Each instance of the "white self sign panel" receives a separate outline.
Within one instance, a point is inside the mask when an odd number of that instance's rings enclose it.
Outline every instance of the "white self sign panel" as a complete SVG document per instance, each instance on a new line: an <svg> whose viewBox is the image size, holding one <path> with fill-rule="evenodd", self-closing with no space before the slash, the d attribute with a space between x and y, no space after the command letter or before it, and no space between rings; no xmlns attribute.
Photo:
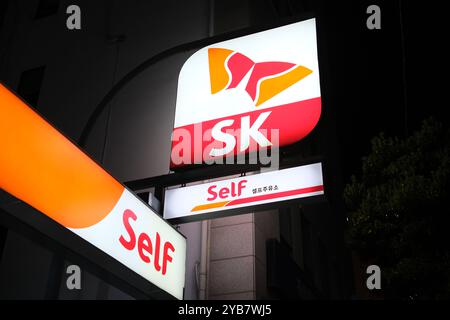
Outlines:
<svg viewBox="0 0 450 320"><path fill-rule="evenodd" d="M209 213L220 212L239 208L320 195L324 195L322 171L322 167L321 163L313 164L262 173L224 180L172 189L168 189L165 194L164 219L172 219Z"/></svg>
<svg viewBox="0 0 450 320"><path fill-rule="evenodd" d="M186 239L139 198L127 189L34 111L12 92L0 84L0 143L2 150L0 154L0 188L26 203L104 252L157 287L178 299L182 299L185 280Z"/></svg>

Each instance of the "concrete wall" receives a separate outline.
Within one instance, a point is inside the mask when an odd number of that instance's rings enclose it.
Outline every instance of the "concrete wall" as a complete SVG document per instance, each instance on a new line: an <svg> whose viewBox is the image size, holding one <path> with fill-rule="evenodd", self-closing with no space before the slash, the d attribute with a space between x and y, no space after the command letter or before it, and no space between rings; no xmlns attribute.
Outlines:
<svg viewBox="0 0 450 320"><path fill-rule="evenodd" d="M254 215L253 217L253 213L211 220L210 235L210 255L208 291L208 297L211 299L253 299L256 297L255 278L255 248Z"/></svg>
<svg viewBox="0 0 450 320"><path fill-rule="evenodd" d="M256 299L267 299L271 298L271 294L268 292L267 283L267 270L266 241L269 239L279 239L280 235L279 230L279 215L278 210L261 211L254 214L255 251L255 279Z"/></svg>

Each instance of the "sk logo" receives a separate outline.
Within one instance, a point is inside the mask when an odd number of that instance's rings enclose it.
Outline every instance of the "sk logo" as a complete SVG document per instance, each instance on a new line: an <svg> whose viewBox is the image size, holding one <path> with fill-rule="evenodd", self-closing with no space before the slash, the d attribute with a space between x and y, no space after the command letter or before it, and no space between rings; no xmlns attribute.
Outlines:
<svg viewBox="0 0 450 320"><path fill-rule="evenodd" d="M260 152L267 148L283 147L298 142L311 133L319 121L321 113L321 99L315 19L308 20L214 44L199 50L187 59L179 74L174 128L172 136L171 169L190 164L208 163L225 158L229 159L247 153Z"/></svg>
<svg viewBox="0 0 450 320"><path fill-rule="evenodd" d="M248 94L257 106L268 100L287 88L309 75L313 71L305 67L286 62L263 62L255 63L251 59L240 53L231 50L219 48L208 48L211 89L211 93L214 94L224 89L231 89L236 88L251 69L251 74L245 89Z"/></svg>

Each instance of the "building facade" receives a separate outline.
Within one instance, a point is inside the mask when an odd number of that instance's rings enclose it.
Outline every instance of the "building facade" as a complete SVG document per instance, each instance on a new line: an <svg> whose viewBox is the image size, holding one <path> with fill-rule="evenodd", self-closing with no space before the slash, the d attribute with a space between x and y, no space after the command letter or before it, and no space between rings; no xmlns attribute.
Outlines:
<svg viewBox="0 0 450 320"><path fill-rule="evenodd" d="M310 12L318 17L319 57L323 95L323 113L319 126L307 139L282 151L282 162L295 164L311 162L316 159L323 161L327 198L323 203L281 204L275 209L177 225L178 229L187 239L185 299L316 299L342 299L351 297L351 263L344 242L344 226L345 214L342 201L342 164L337 144L338 86L332 84L343 67L335 63L338 58L333 54L339 45L333 37L343 30L334 30L332 9L319 1L314 6L308 1L240 1L198 0L186 2L174 1L125 1L111 0L93 1L81 0L76 3L81 9L81 30L68 30L66 26L66 8L73 3L63 0L22 0L4 2L0 26L0 80L14 90L51 123L73 141L78 142L91 116L107 93L131 71L153 57L155 61L148 64L115 95L100 113L84 143L83 149L122 183L147 178L169 175L170 151L179 70L188 57L198 49L169 50L181 45L246 28L279 24L289 20L301 20L303 15ZM7 299L132 299L136 297L92 273L82 265L82 290L67 290L65 268L72 263L64 254L26 235L22 227L2 222L0 242L0 297ZM24 205L1 190L0 205L2 215L14 215ZM153 198L162 201L157 185L150 185L146 188L134 188L146 199ZM203 182L213 179L204 176Z"/></svg>

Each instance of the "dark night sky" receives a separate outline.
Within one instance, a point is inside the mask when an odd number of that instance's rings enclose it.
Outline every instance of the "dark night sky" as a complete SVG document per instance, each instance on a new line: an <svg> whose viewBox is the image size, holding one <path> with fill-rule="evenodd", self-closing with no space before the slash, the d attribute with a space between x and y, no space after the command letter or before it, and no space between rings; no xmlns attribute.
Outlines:
<svg viewBox="0 0 450 320"><path fill-rule="evenodd" d="M338 131L344 165L346 179L361 166L360 158L370 150L370 139L382 131L391 136L403 136L407 131L409 135L419 128L422 120L432 115L448 125L448 120L443 95L446 91L446 74L444 70L448 59L445 54L445 20L440 17L444 14L434 2L397 1L363 1L337 2L334 6L327 6L326 10L328 18L333 15L332 11L342 13L329 20L334 21L341 32L346 34L340 38L342 44L336 41L332 44L343 61L335 61L335 67L343 77L336 77L336 96L339 101L338 122ZM369 4L376 4L380 6L382 14L382 30L368 30L365 26L366 15L365 10ZM403 36L400 28L403 21ZM399 7L400 3L402 9L400 14Z"/></svg>

